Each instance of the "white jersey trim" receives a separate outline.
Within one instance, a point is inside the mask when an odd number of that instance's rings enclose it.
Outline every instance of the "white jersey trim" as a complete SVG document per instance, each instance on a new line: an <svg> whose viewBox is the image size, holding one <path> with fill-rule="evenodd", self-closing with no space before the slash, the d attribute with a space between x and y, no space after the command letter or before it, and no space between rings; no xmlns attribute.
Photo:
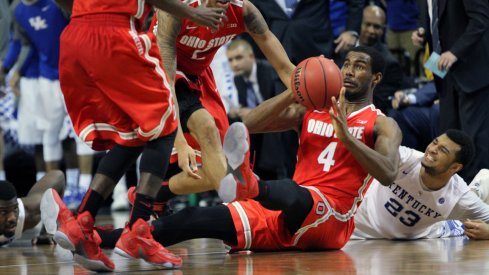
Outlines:
<svg viewBox="0 0 489 275"><path fill-rule="evenodd" d="M19 216L17 222L17 226L15 232L14 239L20 239L22 235L24 227L26 213L25 212L25 208L23 203L21 199L19 198L17 198L19 212Z"/></svg>
<svg viewBox="0 0 489 275"><path fill-rule="evenodd" d="M230 204L233 205L237 211L240 217L242 225L243 225L243 231L245 239L245 244L243 248L244 250L248 250L251 248L252 242L252 232L248 217L247 216L246 212L240 204L239 202L234 202Z"/></svg>
<svg viewBox="0 0 489 275"><path fill-rule="evenodd" d="M144 13L144 8L145 0L138 0L137 6L138 5L137 11L135 15L135 18L140 19Z"/></svg>
<svg viewBox="0 0 489 275"><path fill-rule="evenodd" d="M119 137L124 140L134 140L138 138L138 134L144 137L150 137L151 140L158 138L164 128L166 121L173 111L173 105L171 95L169 92L168 103L169 101L169 107L163 115L158 126L149 131L145 132L138 127L132 132L123 132L119 131L112 125L105 123L93 123L84 128L80 133L80 138L88 145L92 148L93 142L85 140L89 134L94 131L110 131L118 133ZM149 55L149 51L151 48L151 40L146 34L138 35L135 29L134 18L130 18L130 23L131 29L129 32L133 39L140 55L142 55L149 61L155 65L155 70L162 78L164 87L171 91L171 89L164 71L160 65L159 59ZM175 119L176 117L176 113L174 113Z"/></svg>
<svg viewBox="0 0 489 275"><path fill-rule="evenodd" d="M171 86L168 82L167 77L164 71L160 65L160 59L149 55L149 51L151 47L151 41L148 35L144 34L139 36L143 41L146 47L144 57L155 65L155 70L161 77L163 81L164 86L168 91L171 91ZM141 136L147 137L152 136L150 139L151 140L158 138L161 133L166 125L166 121L173 111L172 96L170 92L168 99L169 106L166 111L162 117L158 126L148 132L144 132L139 127L138 131ZM175 117L176 120L176 113L174 113Z"/></svg>

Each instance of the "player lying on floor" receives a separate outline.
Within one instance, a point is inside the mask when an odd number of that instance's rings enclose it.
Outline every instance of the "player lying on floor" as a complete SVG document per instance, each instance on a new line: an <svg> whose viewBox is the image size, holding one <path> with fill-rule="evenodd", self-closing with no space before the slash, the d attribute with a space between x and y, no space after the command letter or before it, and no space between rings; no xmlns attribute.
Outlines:
<svg viewBox="0 0 489 275"><path fill-rule="evenodd" d="M399 165L399 147L402 137L399 129L393 120L382 115L372 104L373 89L381 81L384 62L382 55L370 48L358 47L347 52L342 70L345 86L340 93L339 102L332 100L333 110L321 112L310 110L296 104L292 92L287 91L264 102L250 112L244 121L250 132L280 131L293 129L301 132L297 168L293 179L266 181L256 179L249 166L248 137L246 127L240 123L233 123L226 134L223 147L228 161L237 160L239 175L235 177L225 177L221 182L221 186L229 186L232 194L238 201L213 207L195 207L187 208L173 215L161 217L153 223L153 237L164 246L195 238L216 238L222 240L237 250L269 250L298 249L302 250L339 249L349 240L354 228L353 215L374 176L383 184L388 185L394 181ZM111 232L98 231L104 245L113 247L121 230ZM357 130L354 136L349 129L353 127ZM327 126L331 131L320 131ZM53 197L51 193L46 192L46 197ZM59 215L67 209L61 207ZM240 146L246 150L240 151Z"/></svg>
<svg viewBox="0 0 489 275"><path fill-rule="evenodd" d="M4 246L21 237L23 232L36 226L41 221L40 208L40 204L43 193L48 189L52 188L62 197L64 192L65 184L64 174L60 171L55 170L48 173L32 186L26 197L18 198L16 190L12 183L5 181L0 181L0 246ZM54 244L51 236L45 233L44 226L39 235L31 240L33 244Z"/></svg>
<svg viewBox="0 0 489 275"><path fill-rule="evenodd" d="M374 181L371 186L355 217L355 230L352 238L374 239L378 238L397 239L412 239L460 236L464 234L464 229L461 221L468 219L475 219L483 221L484 225L489 221L489 207L475 192L471 192L464 180L456 174L470 162L474 155L474 146L469 136L459 130L449 130L433 140L427 147L424 153L405 147L400 147L400 163L398 175L394 183L389 186L385 187ZM475 189L481 189L489 184L489 172L483 168L470 185ZM467 235L472 237L470 229L473 222L468 221L467 228ZM487 199L487 193L483 199Z"/></svg>

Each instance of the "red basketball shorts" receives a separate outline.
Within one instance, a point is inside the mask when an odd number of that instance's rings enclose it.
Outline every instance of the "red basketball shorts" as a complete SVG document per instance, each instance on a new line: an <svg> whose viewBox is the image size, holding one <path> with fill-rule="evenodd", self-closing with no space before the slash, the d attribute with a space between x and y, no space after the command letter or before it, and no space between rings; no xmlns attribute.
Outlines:
<svg viewBox="0 0 489 275"><path fill-rule="evenodd" d="M160 57L155 37L152 33L136 33L129 16L100 14L73 18L61 36L60 61L60 81L68 112L78 136L94 150L106 150L117 144L128 146L141 146L148 141L167 135L176 130L177 122L169 85Z"/></svg>
<svg viewBox="0 0 489 275"><path fill-rule="evenodd" d="M284 224L282 212L269 210L263 207L259 202L252 200L234 202L227 205L231 213L236 228L238 244L232 247L233 250L244 250L267 251L290 249L311 250L338 249L342 248L350 238L354 228L354 223L353 219L342 221L335 216L335 205L316 189L312 188L308 188L312 196L314 203L310 212L304 221L301 227L293 236L289 234Z"/></svg>
<svg viewBox="0 0 489 275"><path fill-rule="evenodd" d="M225 108L223 104L219 93L217 89L211 68L209 67L198 76L187 77L183 72L177 71L175 83L179 82L179 84L184 84L191 93L194 93L200 103L210 114L213 117L221 138L221 142L223 141L225 133L229 127L229 124ZM198 161L201 162L200 155L200 148L199 144L189 132L183 132L189 146L196 150ZM178 160L176 151L173 151L171 161L172 163ZM182 97L177 94L179 93L178 86L180 86L176 84L177 99ZM180 114L185 111L180 105ZM181 116L182 124L187 122ZM185 129L186 125L181 125Z"/></svg>

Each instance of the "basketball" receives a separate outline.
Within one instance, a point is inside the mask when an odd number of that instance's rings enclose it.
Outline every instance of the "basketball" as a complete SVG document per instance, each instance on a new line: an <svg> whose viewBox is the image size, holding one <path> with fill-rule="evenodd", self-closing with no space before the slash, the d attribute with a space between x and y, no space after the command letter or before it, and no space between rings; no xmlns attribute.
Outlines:
<svg viewBox="0 0 489 275"><path fill-rule="evenodd" d="M332 60L320 56L308 58L299 63L293 72L291 82L293 94L297 102L310 109L321 110L328 109L331 105L331 97L334 96L338 99L340 90L343 85L342 75L340 70L338 67Z"/></svg>

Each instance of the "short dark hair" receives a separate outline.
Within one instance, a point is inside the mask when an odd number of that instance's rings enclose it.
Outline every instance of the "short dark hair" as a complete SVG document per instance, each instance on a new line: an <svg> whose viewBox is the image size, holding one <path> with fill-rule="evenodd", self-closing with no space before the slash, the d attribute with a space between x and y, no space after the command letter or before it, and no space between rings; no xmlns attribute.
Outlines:
<svg viewBox="0 0 489 275"><path fill-rule="evenodd" d="M456 153L456 157L455 161L462 164L464 167L470 163L474 157L475 153L475 146L470 136L468 136L465 132L458 130L454 129L450 129L445 132L448 138L460 146L462 148Z"/></svg>
<svg viewBox="0 0 489 275"><path fill-rule="evenodd" d="M13 184L8 181L0 181L0 200L10 200L18 196L15 188Z"/></svg>
<svg viewBox="0 0 489 275"><path fill-rule="evenodd" d="M359 52L364 53L370 56L372 73L374 74L379 73L379 72L383 74L385 69L385 60L381 53L379 51L372 47L364 46L358 46L351 49L347 52L347 54L350 52Z"/></svg>

